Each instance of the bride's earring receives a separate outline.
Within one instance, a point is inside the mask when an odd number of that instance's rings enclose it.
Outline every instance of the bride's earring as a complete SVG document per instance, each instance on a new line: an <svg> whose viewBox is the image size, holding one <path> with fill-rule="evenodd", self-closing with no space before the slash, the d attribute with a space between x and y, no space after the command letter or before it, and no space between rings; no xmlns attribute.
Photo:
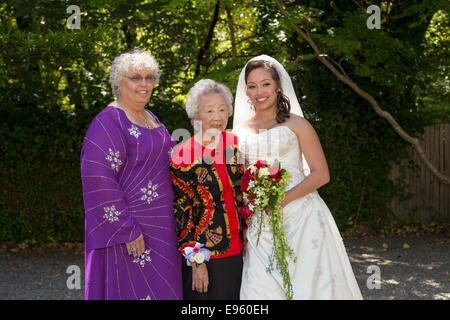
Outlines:
<svg viewBox="0 0 450 320"><path fill-rule="evenodd" d="M250 107L254 112L255 110L255 108L250 99L249 97L247 101L250 106Z"/></svg>

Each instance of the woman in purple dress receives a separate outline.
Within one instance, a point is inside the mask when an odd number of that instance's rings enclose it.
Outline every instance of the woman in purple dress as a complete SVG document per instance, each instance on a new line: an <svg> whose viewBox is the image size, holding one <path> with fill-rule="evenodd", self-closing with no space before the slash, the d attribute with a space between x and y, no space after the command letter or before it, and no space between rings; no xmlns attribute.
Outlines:
<svg viewBox="0 0 450 320"><path fill-rule="evenodd" d="M176 227L172 209L173 197L169 167L169 153L175 143L167 130L154 114L145 109L154 87L159 79L159 68L153 56L142 50L136 49L116 57L111 66L110 75L110 82L117 99L98 114L92 122L86 134L81 153L81 172L85 212L85 299L182 299L182 288L180 256L177 249Z"/></svg>

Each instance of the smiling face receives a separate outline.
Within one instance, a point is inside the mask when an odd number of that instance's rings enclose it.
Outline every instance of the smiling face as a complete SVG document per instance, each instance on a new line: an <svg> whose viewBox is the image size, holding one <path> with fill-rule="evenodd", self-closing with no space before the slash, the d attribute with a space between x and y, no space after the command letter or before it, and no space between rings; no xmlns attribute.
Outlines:
<svg viewBox="0 0 450 320"><path fill-rule="evenodd" d="M148 102L150 98L155 83L155 79L151 72L146 70L139 70L137 71L130 71L124 74L121 82L119 86L120 94L119 98L123 104L130 108L137 109L143 109Z"/></svg>
<svg viewBox="0 0 450 320"><path fill-rule="evenodd" d="M201 121L202 127L202 131L204 136L203 139L208 141L211 137L211 135L216 135L220 133L225 130L228 120L229 116L229 112L226 101L224 97L221 93L213 93L211 94L205 95L200 98L199 108L197 118L197 120Z"/></svg>
<svg viewBox="0 0 450 320"><path fill-rule="evenodd" d="M275 108L277 100L277 91L279 87L278 83L274 80L271 73L263 68L257 68L250 72L247 78L247 94L256 111L268 109Z"/></svg>

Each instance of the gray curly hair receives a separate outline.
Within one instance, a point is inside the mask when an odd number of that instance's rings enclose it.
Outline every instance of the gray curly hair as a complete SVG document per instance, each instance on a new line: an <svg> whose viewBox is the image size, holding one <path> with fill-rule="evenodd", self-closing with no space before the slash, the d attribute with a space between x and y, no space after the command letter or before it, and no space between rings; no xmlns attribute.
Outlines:
<svg viewBox="0 0 450 320"><path fill-rule="evenodd" d="M196 119L197 119L200 105L200 100L203 96L216 93L222 94L226 102L229 112L230 117L233 113L233 96L228 87L223 84L210 79L202 79L196 83L188 92L185 105L187 114L193 124Z"/></svg>
<svg viewBox="0 0 450 320"><path fill-rule="evenodd" d="M114 59L111 65L110 69L109 82L112 88L113 93L118 98L120 94L119 89L119 84L121 83L124 74L130 71L135 71L144 69L149 71L155 79L155 84L159 83L160 70L155 58L151 54L144 50L137 48L119 55Z"/></svg>

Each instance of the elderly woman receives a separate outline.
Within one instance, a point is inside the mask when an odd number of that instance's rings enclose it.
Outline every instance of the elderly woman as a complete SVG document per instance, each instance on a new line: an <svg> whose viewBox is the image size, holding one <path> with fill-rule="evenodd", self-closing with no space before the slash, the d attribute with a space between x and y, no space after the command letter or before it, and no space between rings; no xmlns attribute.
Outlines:
<svg viewBox="0 0 450 320"><path fill-rule="evenodd" d="M242 272L243 222L238 212L243 200L239 187L232 184L243 176L244 167L240 163L237 151L237 138L225 130L228 119L232 113L232 95L227 87L212 80L204 79L196 83L189 92L186 101L187 113L194 125L195 133L193 137L179 146L174 152L170 163L174 193L174 210L177 224L178 248L184 257L183 268L183 294L185 299L239 299L239 295Z"/></svg>
<svg viewBox="0 0 450 320"><path fill-rule="evenodd" d="M180 258L177 248L176 225L172 210L173 196L169 166L169 152L175 144L167 130L154 114L145 109L153 90L159 79L159 68L153 56L142 50L136 49L130 52L122 54L115 58L110 68L110 84L117 99L99 113L92 122L86 134L81 153L81 171L85 212L85 299L182 299Z"/></svg>

